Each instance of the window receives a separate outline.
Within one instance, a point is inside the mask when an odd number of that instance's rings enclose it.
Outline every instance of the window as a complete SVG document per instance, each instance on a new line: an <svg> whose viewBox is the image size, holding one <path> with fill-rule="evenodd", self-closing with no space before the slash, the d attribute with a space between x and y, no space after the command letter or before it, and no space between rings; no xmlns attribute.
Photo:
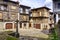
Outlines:
<svg viewBox="0 0 60 40"><path fill-rule="evenodd" d="M26 26L26 23L24 23L24 26Z"/></svg>
<svg viewBox="0 0 60 40"><path fill-rule="evenodd" d="M1 10L4 10L4 8L5 7L1 6Z"/></svg>
<svg viewBox="0 0 60 40"><path fill-rule="evenodd" d="M25 15L24 17L23 15L23 20L27 20Z"/></svg>
<svg viewBox="0 0 60 40"><path fill-rule="evenodd" d="M47 28L47 25L44 25L43 31L44 30L48 29Z"/></svg>
<svg viewBox="0 0 60 40"><path fill-rule="evenodd" d="M58 16L60 19L60 14Z"/></svg>
<svg viewBox="0 0 60 40"><path fill-rule="evenodd" d="M4 10L7 10L7 5L4 5Z"/></svg>
<svg viewBox="0 0 60 40"><path fill-rule="evenodd" d="M11 9L15 10L17 7L15 6L11 6Z"/></svg>
<svg viewBox="0 0 60 40"><path fill-rule="evenodd" d="M22 28L22 23L20 23L20 28Z"/></svg>
<svg viewBox="0 0 60 40"><path fill-rule="evenodd" d="M29 15L32 17L32 14Z"/></svg>
<svg viewBox="0 0 60 40"><path fill-rule="evenodd" d="M41 12L39 14L41 17Z"/></svg>
<svg viewBox="0 0 60 40"><path fill-rule="evenodd" d="M29 14L29 9L24 9L26 10L26 14Z"/></svg>
<svg viewBox="0 0 60 40"><path fill-rule="evenodd" d="M29 23L29 27L32 27L31 23Z"/></svg>
<svg viewBox="0 0 60 40"><path fill-rule="evenodd" d="M19 8L21 14L22 12L23 14L23 9L21 8Z"/></svg>
<svg viewBox="0 0 60 40"><path fill-rule="evenodd" d="M60 8L60 3L58 3L58 8Z"/></svg>
<svg viewBox="0 0 60 40"><path fill-rule="evenodd" d="M7 10L7 5L1 5L0 8L2 10Z"/></svg>

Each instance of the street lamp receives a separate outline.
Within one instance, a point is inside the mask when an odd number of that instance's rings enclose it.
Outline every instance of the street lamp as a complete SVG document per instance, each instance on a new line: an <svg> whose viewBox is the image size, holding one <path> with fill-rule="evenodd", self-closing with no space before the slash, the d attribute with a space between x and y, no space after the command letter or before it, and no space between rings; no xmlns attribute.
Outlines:
<svg viewBox="0 0 60 40"><path fill-rule="evenodd" d="M18 28L18 24L19 20L14 21L16 22L16 30L15 37L19 38L17 37L19 37Z"/></svg>

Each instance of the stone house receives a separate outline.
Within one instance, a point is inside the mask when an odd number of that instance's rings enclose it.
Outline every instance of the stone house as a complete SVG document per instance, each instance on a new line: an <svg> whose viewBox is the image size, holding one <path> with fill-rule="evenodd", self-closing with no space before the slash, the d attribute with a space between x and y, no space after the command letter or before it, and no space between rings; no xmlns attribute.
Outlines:
<svg viewBox="0 0 60 40"><path fill-rule="evenodd" d="M14 29L15 28L14 25L15 27L15 22L18 18L19 9L18 11L19 7L19 2L16 2L8 0L0 0L0 24L1 28L2 26L4 27L0 29Z"/></svg>
<svg viewBox="0 0 60 40"><path fill-rule="evenodd" d="M40 8L36 8L31 10L30 19L30 23L29 27L35 29L41 29L39 30L49 29L50 28L49 21L49 11L50 9L46 7L38 7Z"/></svg>
<svg viewBox="0 0 60 40"><path fill-rule="evenodd" d="M20 28L24 29L28 29L29 27L29 20L30 8L29 6L21 5L20 4L19 11L20 14L19 15L20 24Z"/></svg>
<svg viewBox="0 0 60 40"><path fill-rule="evenodd" d="M0 0L0 29L3 29L3 30L6 29L10 30L11 29L15 29L16 28L16 24L15 21L18 20L19 20L18 27L20 29L29 29L29 28L33 29L31 28L36 29L41 29L39 30L49 29L50 27L50 22L51 22L49 17L50 15L49 9L50 11L50 9L46 7L41 7L33 9L31 9L31 7L23 5L19 5L19 2L15 2L10 0ZM2 27L3 27L4 28L2 28Z"/></svg>

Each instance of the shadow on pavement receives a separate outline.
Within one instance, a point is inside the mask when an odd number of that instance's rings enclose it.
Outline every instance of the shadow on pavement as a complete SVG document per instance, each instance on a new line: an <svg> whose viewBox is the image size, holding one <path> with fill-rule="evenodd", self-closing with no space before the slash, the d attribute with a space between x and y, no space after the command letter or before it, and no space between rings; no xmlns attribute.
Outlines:
<svg viewBox="0 0 60 40"><path fill-rule="evenodd" d="M20 35L19 39L22 40L47 40L49 39L40 38L28 36L24 36Z"/></svg>

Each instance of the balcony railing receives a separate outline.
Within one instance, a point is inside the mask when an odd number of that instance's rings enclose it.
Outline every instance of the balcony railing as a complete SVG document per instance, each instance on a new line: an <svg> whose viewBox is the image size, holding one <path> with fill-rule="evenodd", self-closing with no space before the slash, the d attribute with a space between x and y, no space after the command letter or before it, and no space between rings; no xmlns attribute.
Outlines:
<svg viewBox="0 0 60 40"><path fill-rule="evenodd" d="M0 4L9 4L6 2L0 1Z"/></svg>
<svg viewBox="0 0 60 40"><path fill-rule="evenodd" d="M24 20L25 19L20 19L20 21L30 21L28 19Z"/></svg>
<svg viewBox="0 0 60 40"><path fill-rule="evenodd" d="M29 21L29 19L24 19L20 18L20 21Z"/></svg>
<svg viewBox="0 0 60 40"><path fill-rule="evenodd" d="M50 16L44 15L33 15L30 17L48 17Z"/></svg>

